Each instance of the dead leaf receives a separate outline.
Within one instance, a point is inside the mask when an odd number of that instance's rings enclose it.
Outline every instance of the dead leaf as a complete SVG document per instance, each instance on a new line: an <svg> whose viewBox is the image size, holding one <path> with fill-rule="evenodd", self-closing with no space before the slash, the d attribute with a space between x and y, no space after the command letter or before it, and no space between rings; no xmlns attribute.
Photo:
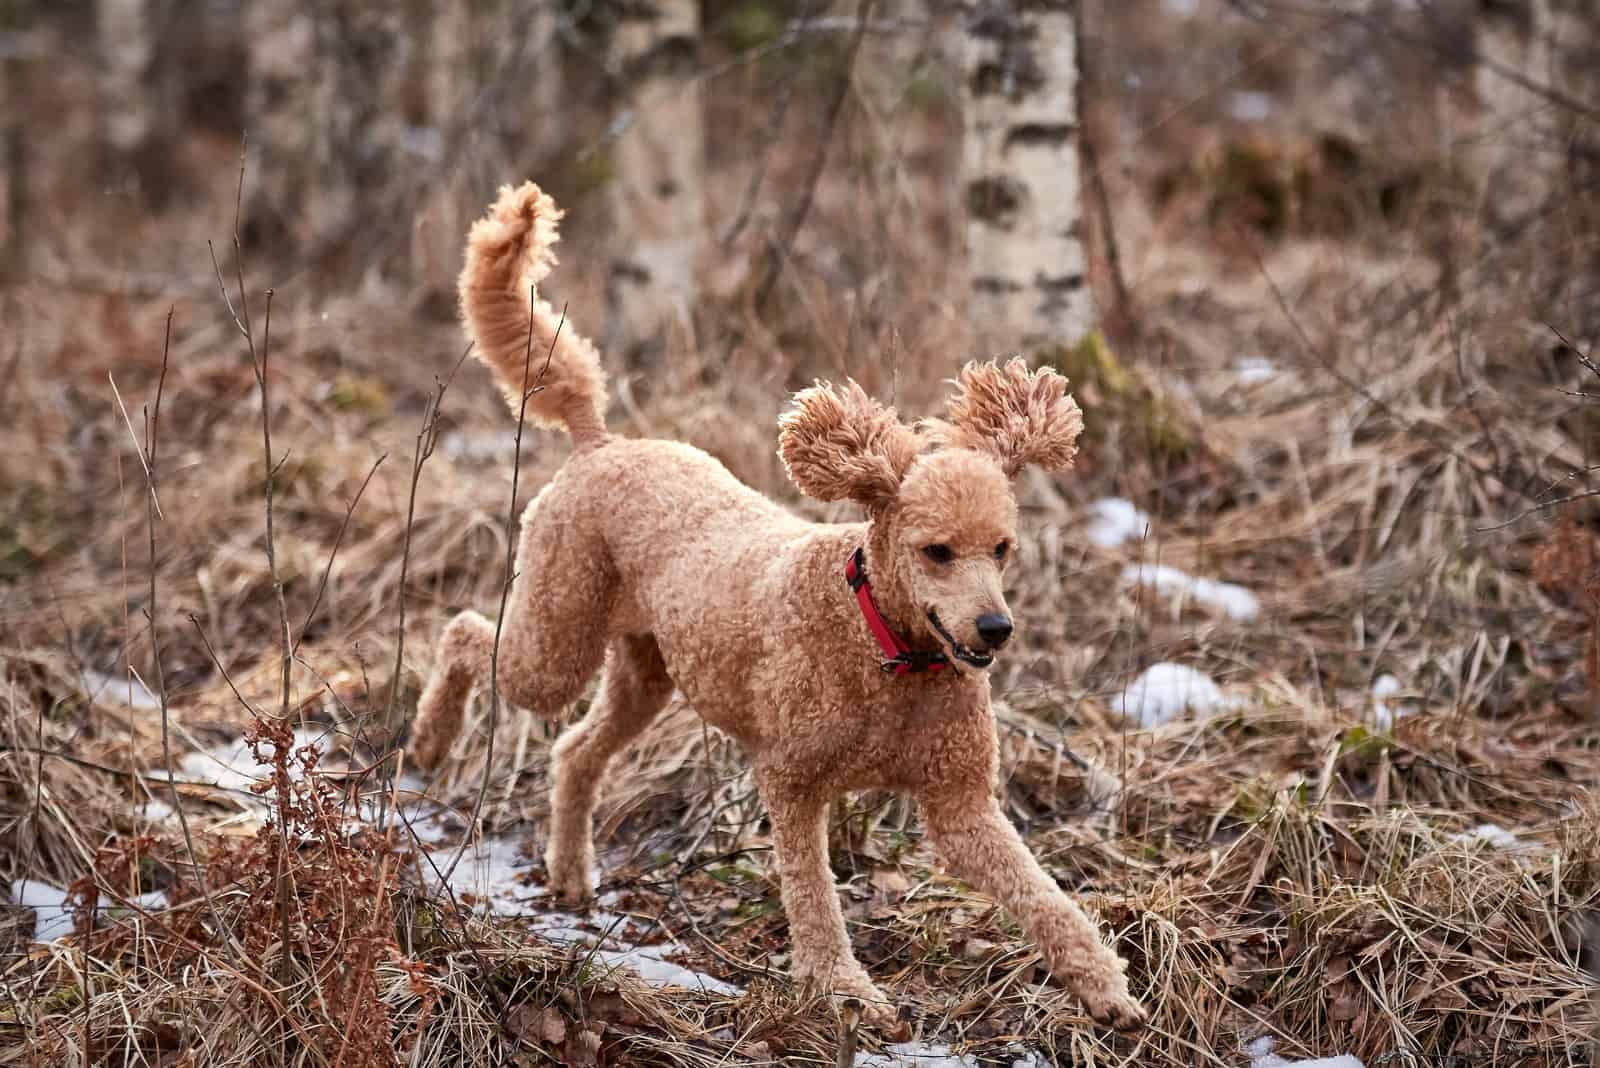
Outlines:
<svg viewBox="0 0 1600 1068"><path fill-rule="evenodd" d="M1331 1021L1340 1022L1345 1022L1355 1019L1360 1012L1360 1000L1351 995L1345 994L1332 999L1328 1009L1328 1016Z"/></svg>
<svg viewBox="0 0 1600 1068"><path fill-rule="evenodd" d="M911 888L910 880L897 869L887 868L874 871L870 877L870 882L874 889L884 895L896 898L903 897Z"/></svg>
<svg viewBox="0 0 1600 1068"><path fill-rule="evenodd" d="M540 1015L539 1024L539 1037L544 1041L553 1045L559 1044L565 1041L566 1035L566 1022L559 1012L552 1007L546 1007Z"/></svg>

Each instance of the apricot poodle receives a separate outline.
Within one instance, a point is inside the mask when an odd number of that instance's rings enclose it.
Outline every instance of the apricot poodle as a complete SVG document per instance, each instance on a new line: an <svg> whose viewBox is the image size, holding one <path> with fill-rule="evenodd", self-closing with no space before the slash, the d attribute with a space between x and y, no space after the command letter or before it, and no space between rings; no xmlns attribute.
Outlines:
<svg viewBox="0 0 1600 1068"><path fill-rule="evenodd" d="M872 788L907 792L919 800L927 828L949 870L1012 912L1053 970L1099 1022L1126 1029L1145 1017L1127 987L1124 962L1101 941L1094 923L1036 862L993 796L998 753L987 669L1013 631L1001 583L1016 546L1017 509L1009 481L1025 463L1057 471L1071 466L1083 421L1064 379L1050 370L1028 371L1023 362L966 365L945 416L914 431L856 386L817 385L798 394L779 425L779 453L793 482L814 499L857 501L867 522L821 525L797 518L738 481L712 457L683 443L613 437L605 429L606 386L596 350L529 292L552 267L559 209L535 185L503 189L489 215L472 226L459 289L466 326L515 410L548 358L541 389L527 398L528 418L569 432L574 453L523 514L514 585L501 638L497 677L504 697L539 714L555 716L575 700L604 661L599 691L588 713L554 748L552 818L546 860L551 888L567 902L583 902L593 889L592 814L608 762L662 713L675 686L703 718L737 739L748 754L770 819L793 946L793 975L813 989L862 998L875 1024L893 1018L893 1008L852 954L827 858L829 800L842 791ZM412 758L433 767L448 753L474 685L487 679L495 626L468 610L447 625L412 733Z"/></svg>

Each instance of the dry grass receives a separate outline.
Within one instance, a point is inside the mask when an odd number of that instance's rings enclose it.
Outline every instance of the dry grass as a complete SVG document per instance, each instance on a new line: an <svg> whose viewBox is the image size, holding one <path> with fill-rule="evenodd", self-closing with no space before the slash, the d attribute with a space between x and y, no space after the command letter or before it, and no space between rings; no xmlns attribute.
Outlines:
<svg viewBox="0 0 1600 1068"><path fill-rule="evenodd" d="M1023 1041L1057 1064L1245 1064L1244 1042L1272 1034L1282 1055L1352 1053L1374 1063L1594 1064L1593 919L1600 887L1600 739L1594 717L1593 457L1596 221L1592 178L1576 168L1537 225L1500 229L1401 134L1424 104L1352 117L1373 173L1425 174L1428 210L1386 216L1355 186L1260 184L1317 158L1302 136L1322 71L1269 24L1218 23L1187 53L1150 26L1154 2L1099 18L1101 71L1165 72L1096 117L1136 316L1096 376L1079 375L1092 438L1076 476L1021 485L1027 535L1012 604L1025 628L998 672L1007 805L1049 867L1108 920L1154 1022L1131 1039L1095 1031L992 906L936 871L909 805L866 795L836 809L835 864L860 958L903 1001L906 1030L999 1063ZM0 362L0 526L0 881L31 877L74 887L82 918L75 938L30 946L27 913L0 913L0 1064L834 1064L840 1026L822 1006L799 1003L782 978L785 933L763 820L737 748L679 707L627 756L599 814L606 889L638 939L672 941L685 963L748 988L742 997L663 991L439 889L403 818L418 800L383 731L391 689L409 711L443 619L497 601L505 552L511 430L482 370L468 363L442 394L438 446L411 483L419 432L460 354L458 328L415 312L406 291L252 249L246 291L275 286L270 367L276 567L295 649L284 706L279 602L265 551L260 388L197 239L226 236L233 203L231 148L199 143L214 195L192 213L138 219L134 234L173 275L152 288L105 251L115 218L68 181L43 269L0 294L9 331ZM772 450L775 416L788 390L816 375L851 375L918 414L983 338L957 311L939 169L951 152L926 85L893 116L853 97L795 257L761 312L744 281L781 209L760 212L717 270L694 333L619 380L618 429L691 440L757 488L822 519L846 514L793 498ZM480 728L422 793L458 814L460 838L542 839L551 726L502 707L492 753ZM1173 659L1200 668L1242 699L1233 709L1143 730L1115 715L1116 699L1143 667ZM1240 622L1122 585L1124 566L1167 563L1254 589L1262 613ZM249 732L261 740L266 800L166 773L164 741L180 759ZM599 326L599 197L575 198L562 273L574 322ZM1085 539L1085 504L1106 493L1128 497L1152 515L1150 538L1108 550ZM1220 100L1232 87L1280 92L1285 112L1256 132L1274 151L1240 157ZM168 302L178 303L159 422L159 515L149 542L140 409L155 399ZM732 132L758 130L766 110L735 105L770 69L725 72L715 107ZM560 466L564 441L529 430L519 468L524 496ZM766 194L785 205L811 154L803 137L775 152ZM739 204L754 160L717 157L711 203ZM1372 683L1386 673L1401 680L1392 727L1375 716ZM1302 198L1270 234L1258 228L1261 196ZM170 698L167 738L160 721L129 674ZM1258 382L1239 374L1241 357L1270 357L1277 373ZM406 570L404 661L395 675L401 569ZM291 727L327 736L321 750L291 752ZM1488 823L1516 836L1512 848L1465 833ZM192 840L150 807L178 801ZM1334 205L1339 233L1309 209ZM130 905L159 889L169 908Z"/></svg>

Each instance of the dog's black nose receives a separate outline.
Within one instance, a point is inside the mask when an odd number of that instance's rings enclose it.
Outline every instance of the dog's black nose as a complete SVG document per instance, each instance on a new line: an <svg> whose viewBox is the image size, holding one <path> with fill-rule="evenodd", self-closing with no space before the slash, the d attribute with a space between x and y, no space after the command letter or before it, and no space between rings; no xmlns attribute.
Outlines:
<svg viewBox="0 0 1600 1068"><path fill-rule="evenodd" d="M1013 624L1008 616L998 613L991 613L977 617L976 628L979 635L990 647L997 647L1005 643L1013 633Z"/></svg>

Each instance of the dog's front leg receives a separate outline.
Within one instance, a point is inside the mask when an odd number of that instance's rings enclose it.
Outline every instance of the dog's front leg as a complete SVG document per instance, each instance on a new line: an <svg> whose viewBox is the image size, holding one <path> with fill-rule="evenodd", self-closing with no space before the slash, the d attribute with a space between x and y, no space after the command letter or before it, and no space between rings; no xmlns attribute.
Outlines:
<svg viewBox="0 0 1600 1068"><path fill-rule="evenodd" d="M1128 991L1124 962L1103 943L1093 922L1041 867L988 791L972 790L951 796L943 794L922 797L925 818L936 847L954 875L990 896L1010 912L1038 944L1052 972L1076 994L1096 1021L1124 1030L1144 1022L1145 1012Z"/></svg>
<svg viewBox="0 0 1600 1068"><path fill-rule="evenodd" d="M895 1008L870 979L852 952L827 856L827 796L822 790L779 782L767 774L760 779L761 792L770 816L781 879L781 897L790 928L793 979L813 991L860 998L867 1021L875 1026L888 1026L895 1020Z"/></svg>

